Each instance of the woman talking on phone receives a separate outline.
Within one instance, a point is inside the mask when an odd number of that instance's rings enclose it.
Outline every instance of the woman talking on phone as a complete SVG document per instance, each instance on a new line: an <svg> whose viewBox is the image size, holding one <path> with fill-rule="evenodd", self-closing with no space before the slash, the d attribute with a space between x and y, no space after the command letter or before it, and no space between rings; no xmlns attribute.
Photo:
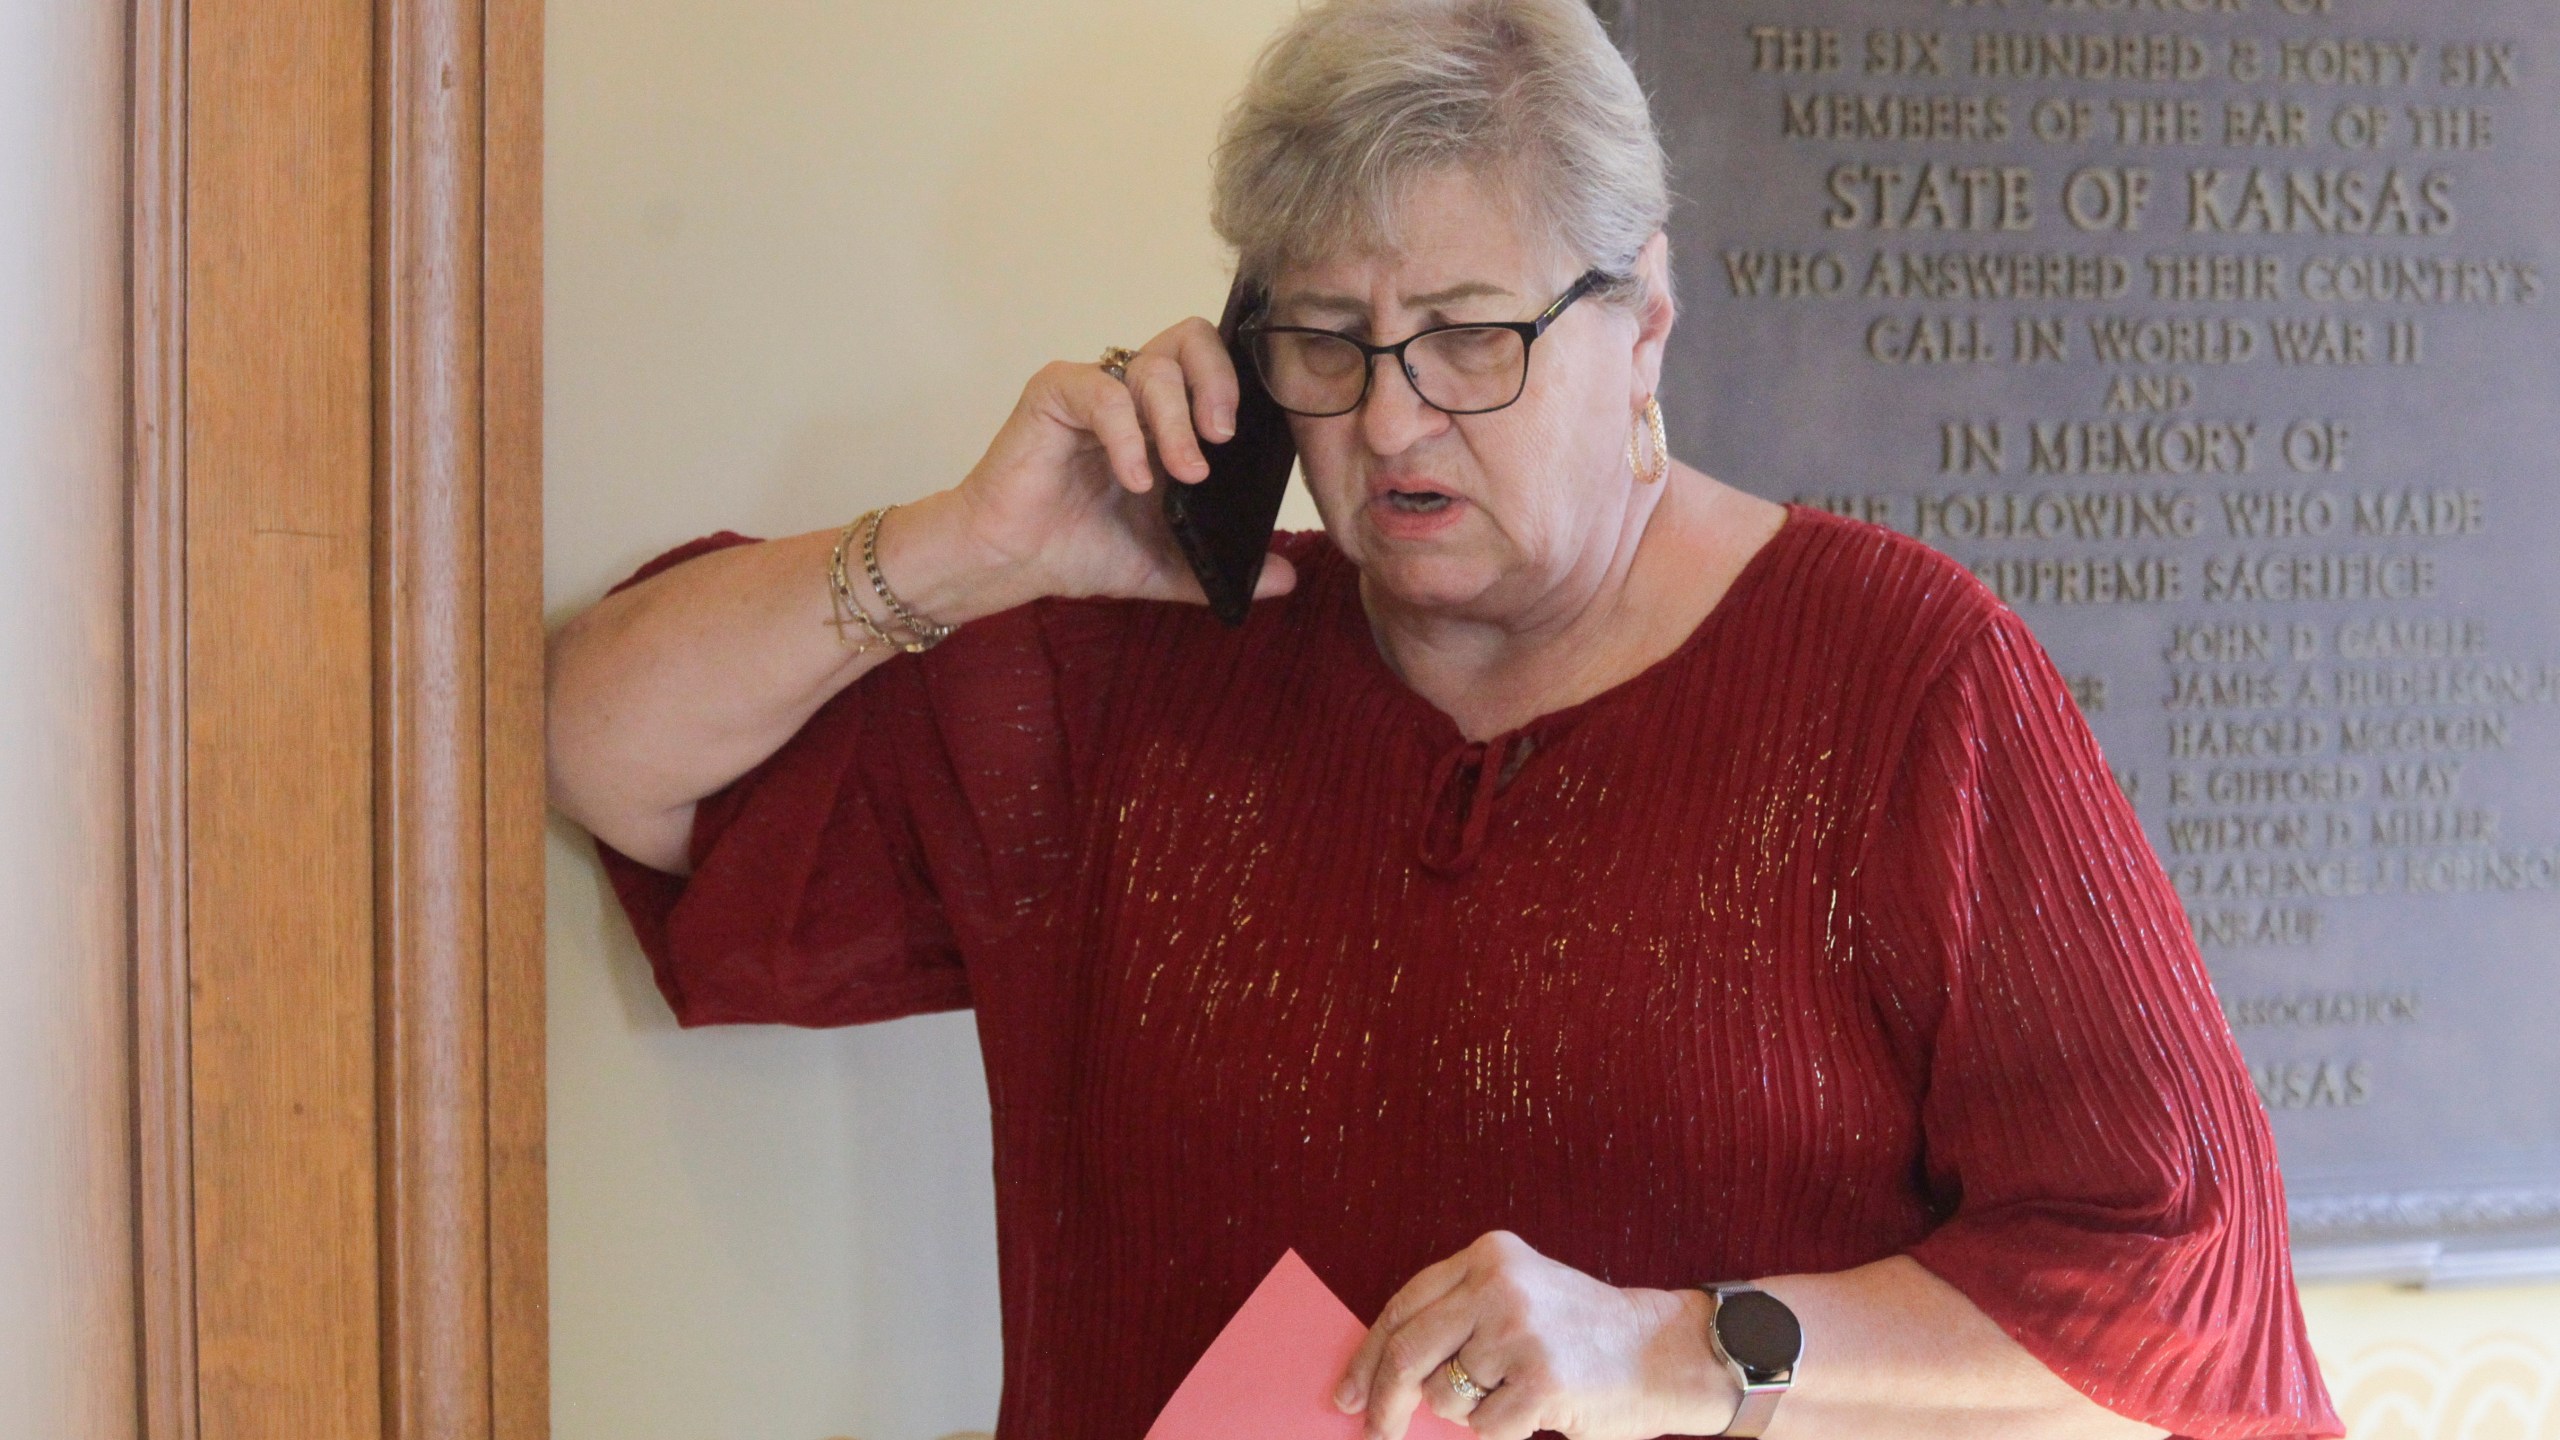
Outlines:
<svg viewBox="0 0 2560 1440"><path fill-rule="evenodd" d="M1185 319L1132 351L1040 370L975 469L951 487L825 532L760 542L722 533L666 554L554 638L550 720L554 802L594 834L667 999L684 1022L840 1025L973 1006L992 1096L1005 1342L1003 1440L1134 1440L1257 1280L1292 1246L1375 1325L1335 1398L1389 1440L1425 1405L1493 1440L1765 1433L1784 1437L2301 1436L2339 1433L2302 1332L2270 1135L2171 891L2051 664L2020 622L1950 560L1877 528L1756 499L1668 455L1655 397L1673 307L1663 155L1634 76L1577 0L1338 0L1306 10L1262 55L1217 153L1213 218L1262 304L1240 376L1212 325ZM1198 483L1251 383L1282 407L1324 528L1278 536L1240 629L1218 623L1168 532L1158 487Z"/></svg>

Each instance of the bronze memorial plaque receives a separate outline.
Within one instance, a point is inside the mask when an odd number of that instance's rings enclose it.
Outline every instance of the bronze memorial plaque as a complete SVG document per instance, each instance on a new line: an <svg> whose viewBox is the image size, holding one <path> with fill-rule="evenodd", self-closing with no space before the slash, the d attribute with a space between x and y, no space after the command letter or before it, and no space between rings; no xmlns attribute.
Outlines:
<svg viewBox="0 0 2560 1440"><path fill-rule="evenodd" d="M2449 1279L2560 1273L2560 294L2560 5L2550 0L1601 0L1654 100L1681 198L1672 227L1683 308L1662 397L1676 454L1752 490L1876 520L1956 556L2027 618L2059 661L2176 886L2279 1138L2302 1272Z"/></svg>

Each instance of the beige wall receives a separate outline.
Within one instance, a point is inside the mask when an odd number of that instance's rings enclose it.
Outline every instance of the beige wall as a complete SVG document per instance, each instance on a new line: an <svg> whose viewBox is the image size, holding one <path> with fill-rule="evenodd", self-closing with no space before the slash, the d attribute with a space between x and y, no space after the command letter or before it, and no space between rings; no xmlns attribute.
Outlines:
<svg viewBox="0 0 2560 1440"><path fill-rule="evenodd" d="M1129 342L1224 298L1223 258L1205 224L1206 153L1216 116L1283 0L926 5L897 0L551 0L548 104L548 579L554 615L579 607L656 549L725 526L764 536L839 524L873 503L922 495L959 479L1039 364ZM581 842L554 833L550 916L555 1410L559 1439L915 1440L993 1424L998 1365L992 1208L984 1088L968 1017L944 1016L840 1033L673 1031Z"/></svg>
<svg viewBox="0 0 2560 1440"><path fill-rule="evenodd" d="M0 1435L110 1440L134 1429L126 1051L123 464L125 355L124 239L125 7L86 0L12 0L0 5L0 676L0 943Z"/></svg>
<svg viewBox="0 0 2560 1440"><path fill-rule="evenodd" d="M657 549L724 526L767 536L839 523L871 504L941 489L964 472L1037 364L1129 342L1223 297L1223 259L1203 220L1208 146L1219 109L1290 0L924 5L873 0L551 0L549 57L548 564L553 613L567 614ZM951 1015L855 1032L673 1031L581 842L555 832L551 892L553 1246L556 1415L559 1440L711 1438L915 1440L992 1423L998 1357L984 1092L967 1018ZM2376 1437L2560 1437L2560 1289L2418 1296L2349 1287L2306 1296L2323 1351ZM1284 525L1316 523L1300 495Z"/></svg>

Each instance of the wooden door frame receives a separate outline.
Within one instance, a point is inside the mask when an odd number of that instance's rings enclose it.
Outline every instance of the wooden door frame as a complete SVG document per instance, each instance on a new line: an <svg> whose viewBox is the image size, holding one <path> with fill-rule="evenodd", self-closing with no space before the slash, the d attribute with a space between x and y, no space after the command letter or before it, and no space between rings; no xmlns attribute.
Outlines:
<svg viewBox="0 0 2560 1440"><path fill-rule="evenodd" d="M335 1418L314 1428L409 1440L531 1439L548 1433L543 1084L543 841L540 437L541 0L134 0L132 11L132 601L136 1209L141 1431L152 1440L228 1440L261 1405ZM259 1235L309 1241L311 1285L270 1284L224 1217L240 1213ZM354 744L319 747L278 694L309 684L347 704ZM259 932L255 917L298 914L301 886L353 928ZM318 1166L357 1198L334 1208L262 1181ZM370 988L340 1012L272 981L305 973ZM357 824L301 823L315 795ZM302 1059L327 1048L350 1085Z"/></svg>

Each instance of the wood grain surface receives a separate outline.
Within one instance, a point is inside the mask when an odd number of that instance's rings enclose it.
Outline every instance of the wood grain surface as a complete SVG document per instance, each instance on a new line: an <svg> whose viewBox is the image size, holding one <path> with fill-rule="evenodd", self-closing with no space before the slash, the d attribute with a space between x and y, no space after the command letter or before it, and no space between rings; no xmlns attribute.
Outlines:
<svg viewBox="0 0 2560 1440"><path fill-rule="evenodd" d="M379 1435L375 1127L372 631L371 12L357 0L212 0L189 5L186 212L187 854L199 1426L206 1440Z"/></svg>

